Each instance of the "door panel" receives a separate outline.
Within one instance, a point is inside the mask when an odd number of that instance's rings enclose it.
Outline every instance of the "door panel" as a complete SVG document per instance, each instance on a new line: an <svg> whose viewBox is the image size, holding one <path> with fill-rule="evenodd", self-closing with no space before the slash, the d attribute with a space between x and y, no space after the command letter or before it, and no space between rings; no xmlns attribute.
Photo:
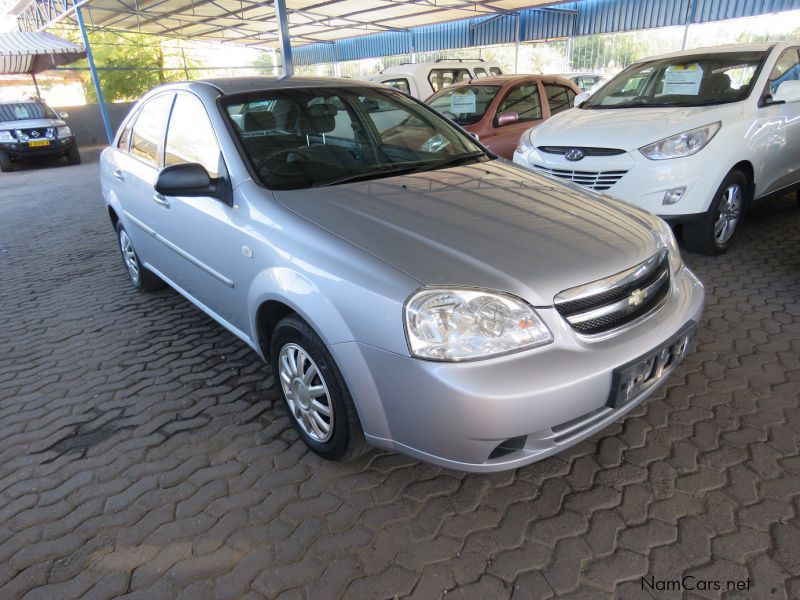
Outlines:
<svg viewBox="0 0 800 600"><path fill-rule="evenodd" d="M490 133L480 139L485 143L496 153L504 158L511 159L515 148L520 137L527 129L542 122L544 116L541 99L541 91L538 82L534 81L520 84L509 89L504 95L497 105L496 113L493 117ZM504 112L513 112L519 116L519 120L515 123L501 127L496 127L497 117Z"/></svg>

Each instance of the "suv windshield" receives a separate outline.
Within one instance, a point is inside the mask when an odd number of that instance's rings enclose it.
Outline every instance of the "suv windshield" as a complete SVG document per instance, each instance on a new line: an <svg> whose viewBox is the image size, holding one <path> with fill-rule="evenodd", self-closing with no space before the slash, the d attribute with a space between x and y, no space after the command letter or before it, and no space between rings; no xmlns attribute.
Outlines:
<svg viewBox="0 0 800 600"><path fill-rule="evenodd" d="M13 103L0 103L0 122L7 122L12 121L44 118L49 119L56 119L54 111L44 104L37 102L15 102Z"/></svg>
<svg viewBox="0 0 800 600"><path fill-rule="evenodd" d="M493 85L473 85L449 88L438 93L429 98L426 103L437 111L460 125L469 125L474 124L481 120L498 91L501 87Z"/></svg>
<svg viewBox="0 0 800 600"><path fill-rule="evenodd" d="M763 52L731 52L709 53L660 59L637 64L621 72L582 104L581 109L592 109L667 106L700 106L740 101L748 96L767 54Z"/></svg>
<svg viewBox="0 0 800 600"><path fill-rule="evenodd" d="M388 89L350 86L341 88L291 89L269 90L230 97L223 100L223 106L244 154L261 182L270 189L298 189L375 178L407 172L439 168L464 162L489 159L487 155L465 134L434 113L401 93Z"/></svg>

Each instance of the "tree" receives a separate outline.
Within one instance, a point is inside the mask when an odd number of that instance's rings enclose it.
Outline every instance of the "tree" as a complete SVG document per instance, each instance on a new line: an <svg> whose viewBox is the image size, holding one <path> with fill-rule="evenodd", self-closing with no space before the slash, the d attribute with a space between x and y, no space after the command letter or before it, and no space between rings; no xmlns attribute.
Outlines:
<svg viewBox="0 0 800 600"><path fill-rule="evenodd" d="M162 40L157 37L139 34L128 34L122 35L110 32L92 31L89 36L97 69L114 68L121 70L99 70L99 76L105 100L108 102L137 100L146 91L163 83L187 79L187 72L182 67L191 68L184 64L183 54L173 57L172 62L177 66L168 68L166 64L165 48L175 50L170 45L174 46L175 42ZM92 79L87 76L84 80L84 90L88 101L98 102Z"/></svg>

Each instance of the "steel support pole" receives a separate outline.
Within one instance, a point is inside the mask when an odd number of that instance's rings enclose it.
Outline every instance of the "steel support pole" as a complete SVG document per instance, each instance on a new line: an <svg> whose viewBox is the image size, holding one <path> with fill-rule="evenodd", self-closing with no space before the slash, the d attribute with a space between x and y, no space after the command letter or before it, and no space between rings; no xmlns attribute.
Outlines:
<svg viewBox="0 0 800 600"><path fill-rule="evenodd" d="M275 13L278 26L278 34L281 51L283 70L283 77L291 77L294 73L291 44L288 27L288 15L286 7L286 0L275 0Z"/></svg>
<svg viewBox="0 0 800 600"><path fill-rule="evenodd" d="M514 73L517 74L519 73L519 51L521 35L521 17L520 13L516 13L515 45L514 64Z"/></svg>
<svg viewBox="0 0 800 600"><path fill-rule="evenodd" d="M113 143L113 133L106 107L103 95L88 36L81 9L79 7L75 9L76 18L80 28L86 52L91 74L96 92L101 113L109 145Z"/></svg>
<svg viewBox="0 0 800 600"><path fill-rule="evenodd" d="M31 71L31 75L33 83L34 84L36 93L37 99L41 101L41 99L40 88L39 88L35 73Z"/></svg>

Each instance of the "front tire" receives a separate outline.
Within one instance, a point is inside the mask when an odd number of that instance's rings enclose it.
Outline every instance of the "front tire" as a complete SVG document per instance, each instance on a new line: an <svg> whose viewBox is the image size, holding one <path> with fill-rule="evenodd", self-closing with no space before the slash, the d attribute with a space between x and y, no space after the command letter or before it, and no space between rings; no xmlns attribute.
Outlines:
<svg viewBox="0 0 800 600"><path fill-rule="evenodd" d="M150 292L161 288L165 285L158 277L142 265L134 248L132 242L122 224L118 222L116 228L119 246L123 261L129 280L135 289L141 292Z"/></svg>
<svg viewBox="0 0 800 600"><path fill-rule="evenodd" d="M293 314L282 319L274 329L270 350L270 361L283 402L295 429L311 451L328 460L349 461L361 455L366 448L366 444L356 410L349 392L340 372L324 343L308 324L297 315Z"/></svg>
<svg viewBox="0 0 800 600"><path fill-rule="evenodd" d="M11 172L13 168L11 160L8 154L4 151L0 151L0 172Z"/></svg>
<svg viewBox="0 0 800 600"><path fill-rule="evenodd" d="M72 146L67 150L66 154L67 160L69 165L77 165L81 163L81 158L79 150L77 146Z"/></svg>
<svg viewBox="0 0 800 600"><path fill-rule="evenodd" d="M741 171L733 170L726 177L718 189L707 212L696 222L688 223L683 226L683 242L687 250L707 255L720 255L729 249L743 216L749 188L748 178Z"/></svg>

